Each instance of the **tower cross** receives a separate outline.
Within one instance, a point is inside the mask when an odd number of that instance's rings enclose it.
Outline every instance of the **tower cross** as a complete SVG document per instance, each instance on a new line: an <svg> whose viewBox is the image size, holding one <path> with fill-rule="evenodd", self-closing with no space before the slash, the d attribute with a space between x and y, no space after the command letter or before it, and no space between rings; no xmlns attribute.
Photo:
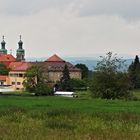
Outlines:
<svg viewBox="0 0 140 140"><path fill-rule="evenodd" d="M22 37L20 34L20 41Z"/></svg>

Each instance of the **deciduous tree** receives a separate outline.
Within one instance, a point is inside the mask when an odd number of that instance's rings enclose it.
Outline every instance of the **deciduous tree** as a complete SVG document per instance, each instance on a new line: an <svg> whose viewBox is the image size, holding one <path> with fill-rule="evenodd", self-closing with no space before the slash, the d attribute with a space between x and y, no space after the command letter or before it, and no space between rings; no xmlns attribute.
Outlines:
<svg viewBox="0 0 140 140"><path fill-rule="evenodd" d="M41 64L38 64L31 66L27 71L25 75L26 79L24 82L24 84L26 88L27 91L31 92L35 92L36 95L46 95L50 94L51 91L47 84L47 78L48 80L47 71L47 67L45 65Z"/></svg>
<svg viewBox="0 0 140 140"><path fill-rule="evenodd" d="M76 67L80 69L81 69L82 77L82 79L88 78L89 71L88 67L84 64L77 64Z"/></svg>
<svg viewBox="0 0 140 140"><path fill-rule="evenodd" d="M1 63L0 64L0 75L8 75L9 71L9 70L6 66L5 64Z"/></svg>
<svg viewBox="0 0 140 140"><path fill-rule="evenodd" d="M129 96L129 79L127 73L121 71L123 66L124 66L124 60L123 62L121 58L118 58L116 54L114 55L113 56L112 52L108 52L105 57L103 56L101 56L101 61L99 61L96 67L95 72L93 78L92 84L90 88L90 89L94 96L102 98L111 99L119 98L123 98L127 96Z"/></svg>

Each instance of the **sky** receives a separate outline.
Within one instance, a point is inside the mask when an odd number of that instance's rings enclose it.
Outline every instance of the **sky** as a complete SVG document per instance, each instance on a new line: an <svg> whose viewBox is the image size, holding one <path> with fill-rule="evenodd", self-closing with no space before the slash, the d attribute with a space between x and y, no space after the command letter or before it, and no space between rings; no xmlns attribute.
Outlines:
<svg viewBox="0 0 140 140"><path fill-rule="evenodd" d="M57 54L64 57L70 57L75 56L79 57L83 56L90 57L100 54L104 54L111 51L120 55L125 56L130 56L132 57L140 54L140 0L0 0L0 31L1 41L3 35L5 36L6 46L9 52L11 48L14 56L18 47L19 35L22 35L22 39L24 43L24 48L26 51L26 57L48 57L54 54Z"/></svg>

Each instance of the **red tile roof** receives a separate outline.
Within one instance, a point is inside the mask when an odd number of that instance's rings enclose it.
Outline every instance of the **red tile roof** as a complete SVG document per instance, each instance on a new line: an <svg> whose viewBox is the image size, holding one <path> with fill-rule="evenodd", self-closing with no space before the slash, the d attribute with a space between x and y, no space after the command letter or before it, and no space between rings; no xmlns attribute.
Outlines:
<svg viewBox="0 0 140 140"><path fill-rule="evenodd" d="M54 55L47 59L46 62L66 62L64 60L55 54Z"/></svg>
<svg viewBox="0 0 140 140"><path fill-rule="evenodd" d="M82 71L70 63L68 62L45 62L48 67L48 70L51 71L56 72L54 71L58 72L62 72L64 69L65 65L67 65L70 72L78 72Z"/></svg>
<svg viewBox="0 0 140 140"><path fill-rule="evenodd" d="M70 63L65 61L58 56L57 55L53 55L44 62L11 62L9 65L9 69L10 67L11 71L26 71L30 66L35 65L45 65L48 69L48 71L58 72L62 72L64 69L65 65L67 65L70 72L78 72L82 71Z"/></svg>
<svg viewBox="0 0 140 140"><path fill-rule="evenodd" d="M9 77L8 76L4 76L0 75L0 81L7 81L5 80Z"/></svg>
<svg viewBox="0 0 140 140"><path fill-rule="evenodd" d="M56 72L54 71L61 72L64 70L65 65L67 65L70 72L75 71L81 72L79 71L82 71L70 63L68 62L67 62L55 54L55 55L52 56L45 61L46 65L48 66L48 70L51 71L53 71Z"/></svg>
<svg viewBox="0 0 140 140"><path fill-rule="evenodd" d="M0 54L0 62L15 62L16 60L16 59L13 55L9 54Z"/></svg>
<svg viewBox="0 0 140 140"><path fill-rule="evenodd" d="M29 68L31 64L28 62L11 62L9 66L9 67L11 70L12 71L25 71Z"/></svg>

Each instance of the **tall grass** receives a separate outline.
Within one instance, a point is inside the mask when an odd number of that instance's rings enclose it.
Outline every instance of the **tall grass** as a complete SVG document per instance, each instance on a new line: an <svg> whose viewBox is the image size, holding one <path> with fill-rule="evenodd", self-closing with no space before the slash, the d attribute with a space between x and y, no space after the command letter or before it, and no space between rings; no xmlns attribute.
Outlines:
<svg viewBox="0 0 140 140"><path fill-rule="evenodd" d="M63 98L43 97L36 98L36 97L2 97L0 100L0 140L35 140L116 140L138 140L140 135L140 115L139 111L140 103L138 102L129 102L115 101L97 100L93 100L89 99L85 100Z"/></svg>
<svg viewBox="0 0 140 140"><path fill-rule="evenodd" d="M135 139L139 139L140 131L140 116L139 114L123 113L101 113L97 112L95 113L89 114L66 110L67 109L39 110L34 110L19 108L12 108L5 111L0 110L1 114L0 117L0 139L5 140L10 139L8 140L13 140L17 139L21 140L30 139L37 140L35 139L41 140L50 139L48 140L54 139L58 140L73 139L78 140L99 139L103 140L105 139L109 140L114 139L122 140L123 139L130 140Z"/></svg>

